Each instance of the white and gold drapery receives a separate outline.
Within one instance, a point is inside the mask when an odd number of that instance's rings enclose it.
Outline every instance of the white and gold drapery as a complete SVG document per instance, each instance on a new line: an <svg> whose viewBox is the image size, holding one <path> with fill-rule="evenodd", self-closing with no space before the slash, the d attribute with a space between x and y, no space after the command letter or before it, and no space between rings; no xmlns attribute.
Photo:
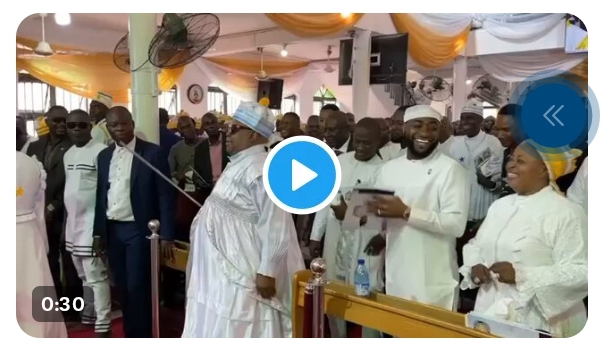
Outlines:
<svg viewBox="0 0 612 355"><path fill-rule="evenodd" d="M478 58L483 69L492 76L500 80L507 82L520 82L528 78L536 79L540 79L558 74L560 72L568 72L588 58L586 54L567 54L562 50L550 51L544 51L520 53L501 54L482 56Z"/></svg>

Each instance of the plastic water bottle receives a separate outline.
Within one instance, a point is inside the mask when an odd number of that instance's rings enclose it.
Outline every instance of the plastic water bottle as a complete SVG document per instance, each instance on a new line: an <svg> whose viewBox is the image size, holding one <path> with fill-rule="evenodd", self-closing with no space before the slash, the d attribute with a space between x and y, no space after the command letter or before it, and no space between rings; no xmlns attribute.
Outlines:
<svg viewBox="0 0 612 355"><path fill-rule="evenodd" d="M355 294L358 296L370 296L370 287L369 274L365 265L365 259L359 259L357 268L355 272L354 278L355 290Z"/></svg>

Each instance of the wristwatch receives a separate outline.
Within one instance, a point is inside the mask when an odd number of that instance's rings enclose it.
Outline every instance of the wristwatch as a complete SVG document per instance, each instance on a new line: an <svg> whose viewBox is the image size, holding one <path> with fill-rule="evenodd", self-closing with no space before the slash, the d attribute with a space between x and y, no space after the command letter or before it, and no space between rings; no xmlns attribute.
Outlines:
<svg viewBox="0 0 612 355"><path fill-rule="evenodd" d="M53 212L55 209L55 207L51 204L50 203L47 207L47 209L49 212Z"/></svg>

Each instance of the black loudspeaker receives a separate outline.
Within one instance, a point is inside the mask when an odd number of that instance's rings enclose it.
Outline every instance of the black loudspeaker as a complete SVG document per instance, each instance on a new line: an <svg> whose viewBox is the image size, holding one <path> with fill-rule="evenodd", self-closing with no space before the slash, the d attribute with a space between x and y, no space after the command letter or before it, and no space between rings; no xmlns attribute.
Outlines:
<svg viewBox="0 0 612 355"><path fill-rule="evenodd" d="M271 78L266 81L259 81L258 84L257 101L264 97L268 98L270 102L269 107L271 109L280 110L283 98L282 96L284 80L280 79L275 79Z"/></svg>

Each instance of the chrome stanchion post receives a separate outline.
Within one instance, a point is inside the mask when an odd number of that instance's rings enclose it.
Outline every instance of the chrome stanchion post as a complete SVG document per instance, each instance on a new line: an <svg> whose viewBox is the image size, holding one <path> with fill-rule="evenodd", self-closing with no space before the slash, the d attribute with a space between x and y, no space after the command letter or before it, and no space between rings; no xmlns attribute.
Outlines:
<svg viewBox="0 0 612 355"><path fill-rule="evenodd" d="M325 277L326 267L327 269L326 262L321 258L316 258L311 262L310 267L313 274L313 278L311 283L313 288L313 338L324 338L324 291L326 282Z"/></svg>
<svg viewBox="0 0 612 355"><path fill-rule="evenodd" d="M148 237L151 246L150 250L151 256L151 286L152 308L152 338L159 338L159 274L160 270L159 255L159 245L160 235L158 234L160 223L158 220L150 220L148 226L152 234Z"/></svg>

